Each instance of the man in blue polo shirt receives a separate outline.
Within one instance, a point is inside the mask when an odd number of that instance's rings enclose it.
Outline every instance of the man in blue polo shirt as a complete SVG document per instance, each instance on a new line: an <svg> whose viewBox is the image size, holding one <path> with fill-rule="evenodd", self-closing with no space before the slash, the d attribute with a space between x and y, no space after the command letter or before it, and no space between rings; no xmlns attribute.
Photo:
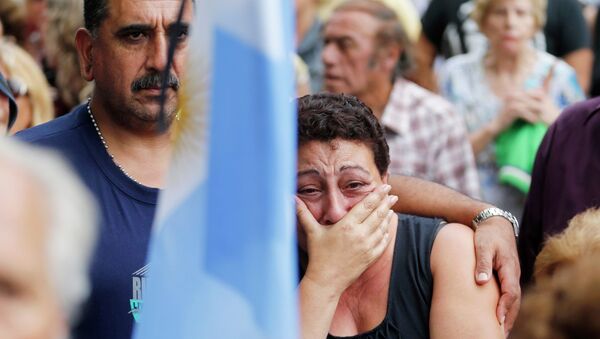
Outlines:
<svg viewBox="0 0 600 339"><path fill-rule="evenodd" d="M169 128L164 132L158 132L159 95L162 78L161 73L167 65L167 34L175 30L179 43L175 51L173 64L167 83L166 114L169 127L176 113L177 94L187 52L187 27L192 18L192 1L187 4L182 27L175 24L180 0L84 0L85 29L78 30L76 38L81 73L87 81L96 81L92 98L63 117L19 133L18 138L57 149L68 159L98 200L101 210L100 236L91 269L92 292L80 324L74 331L75 338L125 339L130 337L134 321L139 321L147 270L145 258L159 189L163 187L171 150ZM518 262L511 224L501 217L493 217L482 223L476 234L479 264L475 275L486 281L492 277L492 267L499 270L502 280L503 297L499 307L500 317L509 310L507 321L514 318L519 303ZM470 224L472 218L489 205L470 199L443 187L411 178L400 177L394 182L403 189L399 195L404 211L419 214L445 216L448 220ZM444 201L455 201L454 206L448 206Z"/></svg>
<svg viewBox="0 0 600 339"><path fill-rule="evenodd" d="M170 32L178 27L176 23L180 0L153 1L131 0L85 0L84 5L85 28L77 30L76 43L79 52L80 70L86 80L95 82L92 99L69 114L51 122L23 132L17 136L24 140L58 149L65 155L100 202L102 220L98 245L91 269L92 292L80 324L74 331L76 338L122 339L130 338L134 319L138 319L145 282L145 258L159 190L163 186L171 150L169 132L157 132L160 106L159 97L162 78L161 73L166 68L168 37ZM168 122L175 118L177 103L176 97L187 50L187 26L192 18L192 5L190 0L183 17L184 26L178 32L178 43L169 77L165 109Z"/></svg>

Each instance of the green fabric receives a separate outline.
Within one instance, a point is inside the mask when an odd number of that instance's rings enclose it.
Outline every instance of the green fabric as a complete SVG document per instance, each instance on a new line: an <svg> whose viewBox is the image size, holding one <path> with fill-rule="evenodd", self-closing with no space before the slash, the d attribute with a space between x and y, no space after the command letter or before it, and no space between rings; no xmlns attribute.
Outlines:
<svg viewBox="0 0 600 339"><path fill-rule="evenodd" d="M518 120L496 138L496 161L499 168L499 180L501 183L513 186L527 194L529 190L533 165L538 148L549 126L542 123L531 124L522 120Z"/></svg>

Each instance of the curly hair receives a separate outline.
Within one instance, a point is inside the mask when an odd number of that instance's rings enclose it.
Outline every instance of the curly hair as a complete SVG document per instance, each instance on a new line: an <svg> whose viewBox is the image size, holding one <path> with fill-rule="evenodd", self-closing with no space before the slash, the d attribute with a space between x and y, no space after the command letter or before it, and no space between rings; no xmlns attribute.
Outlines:
<svg viewBox="0 0 600 339"><path fill-rule="evenodd" d="M550 277L537 282L535 286L526 292L523 301L516 323L510 334L512 339L556 339L579 338L600 338L600 287L600 272L598 264L600 260L600 253L595 253L588 256L579 258Z"/></svg>
<svg viewBox="0 0 600 339"><path fill-rule="evenodd" d="M387 171L390 162L388 146L383 129L369 107L354 96L343 94L322 93L322 94L307 95L298 99L298 141L299 147L311 141L327 142L337 139L362 142L372 150L375 164L380 175L384 175Z"/></svg>
<svg viewBox="0 0 600 339"><path fill-rule="evenodd" d="M562 232L547 239L542 249L536 259L534 269L534 276L536 281L544 277L553 275L556 271L581 258L595 253L600 254L600 209L591 208L577 215L570 220L567 228Z"/></svg>

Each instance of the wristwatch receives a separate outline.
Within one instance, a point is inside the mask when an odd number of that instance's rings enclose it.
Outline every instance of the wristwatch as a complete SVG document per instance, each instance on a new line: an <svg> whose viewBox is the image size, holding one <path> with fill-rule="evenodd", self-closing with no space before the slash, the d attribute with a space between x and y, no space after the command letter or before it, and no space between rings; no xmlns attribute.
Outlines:
<svg viewBox="0 0 600 339"><path fill-rule="evenodd" d="M484 221L491 217L498 216L502 217L508 220L512 225L515 236L516 239L519 234L519 224L517 219L509 212L495 207L491 207L483 210L472 220L472 224L475 231L478 228L479 224Z"/></svg>

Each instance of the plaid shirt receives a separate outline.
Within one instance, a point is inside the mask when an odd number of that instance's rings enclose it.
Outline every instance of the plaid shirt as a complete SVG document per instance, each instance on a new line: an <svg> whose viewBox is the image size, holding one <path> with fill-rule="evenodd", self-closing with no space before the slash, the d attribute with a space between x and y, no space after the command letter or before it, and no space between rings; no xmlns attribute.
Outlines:
<svg viewBox="0 0 600 339"><path fill-rule="evenodd" d="M385 129L390 152L391 161L389 169L390 174L400 174L414 176L442 184L475 198L480 198L479 182L473 154L468 135L462 119L445 99L418 86L404 79L398 79L395 83L388 102L381 118L381 122Z"/></svg>

